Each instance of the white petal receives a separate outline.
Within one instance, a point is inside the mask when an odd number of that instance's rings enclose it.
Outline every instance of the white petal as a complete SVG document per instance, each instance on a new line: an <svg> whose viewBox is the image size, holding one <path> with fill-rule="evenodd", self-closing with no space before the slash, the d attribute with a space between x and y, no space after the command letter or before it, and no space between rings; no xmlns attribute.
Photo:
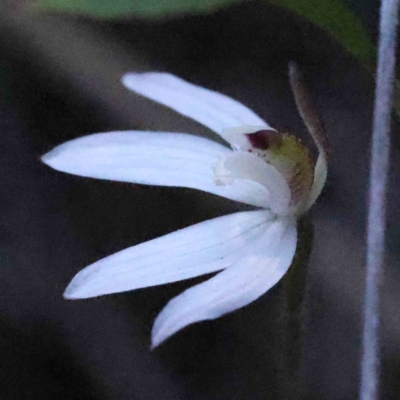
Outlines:
<svg viewBox="0 0 400 400"><path fill-rule="evenodd" d="M219 158L230 154L231 150L213 141L191 135L176 133L126 131L95 134L76 139L65 143L57 147L42 157L43 162L57 170L82 176L143 184L193 188L252 205L262 207L266 205L269 195L263 186L255 182L240 180L229 186L219 186L215 184L212 168Z"/></svg>
<svg viewBox="0 0 400 400"><path fill-rule="evenodd" d="M171 74L151 72L152 73L129 73L123 76L122 83L129 89L166 106L185 116L190 118L204 125L220 135L222 129L244 125L260 125L268 128L268 124L264 121L248 108L239 102L223 94L203 88L187 82Z"/></svg>
<svg viewBox="0 0 400 400"><path fill-rule="evenodd" d="M297 236L297 231L294 222L286 219L279 219L270 223L269 227L257 242L250 246L245 256L237 261L235 265L227 269L205 282L187 290L170 301L156 319L152 333L152 346L155 347L172 335L189 324L208 319L215 319L225 314L247 305L257 299L277 283L287 271L291 264L295 253Z"/></svg>
<svg viewBox="0 0 400 400"><path fill-rule="evenodd" d="M268 205L275 214L282 215L287 215L289 212L289 208L291 197L290 189L282 174L273 166L267 163L259 157L250 153L240 151L236 151L223 158L214 168L215 179L217 183L228 186L235 182L235 179L246 179L257 182L265 187L269 193Z"/></svg>
<svg viewBox="0 0 400 400"><path fill-rule="evenodd" d="M320 194L323 188L326 181L327 175L327 165L326 154L323 149L320 148L320 151L314 171L314 177L307 204L305 208L306 210L312 206Z"/></svg>
<svg viewBox="0 0 400 400"><path fill-rule="evenodd" d="M264 210L237 213L206 221L124 250L98 261L79 272L70 283L65 292L64 297L71 299L91 297L120 292L182 280L227 268L243 253L249 244L258 239L265 230L265 225L272 217L270 212Z"/></svg>

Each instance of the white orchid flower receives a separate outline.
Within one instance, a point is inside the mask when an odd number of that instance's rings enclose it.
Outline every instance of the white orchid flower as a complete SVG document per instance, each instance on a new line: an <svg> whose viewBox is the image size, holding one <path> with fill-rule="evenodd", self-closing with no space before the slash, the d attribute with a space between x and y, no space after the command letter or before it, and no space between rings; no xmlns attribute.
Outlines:
<svg viewBox="0 0 400 400"><path fill-rule="evenodd" d="M240 212L206 221L129 248L98 261L79 272L66 289L64 297L68 299L81 299L169 283L221 271L212 278L185 291L170 301L156 318L152 332L152 347L156 346L175 333L190 324L204 320L217 318L253 302L277 283L288 270L295 254L297 238L296 221L314 202L320 193L326 178L326 152L318 139L319 156L315 168L307 149L293 136L275 131L262 119L242 104L222 94L196 86L172 75L164 73L128 73L121 81L128 88L208 127L228 142L232 149L210 140L183 133L136 131L114 132L93 134L64 143L43 156L43 162L57 170L81 176L142 184L193 188L257 207L254 211Z"/></svg>

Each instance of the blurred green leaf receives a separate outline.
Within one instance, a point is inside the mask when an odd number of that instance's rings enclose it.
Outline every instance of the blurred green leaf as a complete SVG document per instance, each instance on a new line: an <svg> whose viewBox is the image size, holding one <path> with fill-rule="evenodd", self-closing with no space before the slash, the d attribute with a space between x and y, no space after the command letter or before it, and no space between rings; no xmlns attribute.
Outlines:
<svg viewBox="0 0 400 400"><path fill-rule="evenodd" d="M41 10L50 11L56 11L77 13L92 16L98 18L120 18L132 15L140 17L162 17L174 14L193 13L209 12L223 6L238 2L238 0L37 0L35 6Z"/></svg>
<svg viewBox="0 0 400 400"><path fill-rule="evenodd" d="M376 51L374 44L371 38L356 15L352 12L344 2L340 0L267 0L272 4L278 5L292 11L308 20L326 31L340 43L347 51L370 67L375 65Z"/></svg>
<svg viewBox="0 0 400 400"><path fill-rule="evenodd" d="M38 0L33 4L41 10L67 12L83 14L99 18L119 18L134 14L139 17L161 17L175 14L209 12L221 7L229 5L241 0ZM284 7L303 17L328 32L343 45L343 47L356 57L369 65L373 64L375 57L375 49L371 39L358 18L342 0L267 0L269 3Z"/></svg>
<svg viewBox="0 0 400 400"><path fill-rule="evenodd" d="M348 52L361 61L374 73L376 61L376 48L370 36L355 13L353 13L344 0L265 0L270 3L284 8L304 18L327 32L343 46ZM36 0L34 4L35 8L44 11L50 11L76 13L104 19L122 18L133 15L144 18L161 18L167 16L189 13L197 13L212 12L219 8L242 1L240 0ZM394 108L398 118L400 119L400 83L396 80Z"/></svg>
<svg viewBox="0 0 400 400"><path fill-rule="evenodd" d="M140 17L161 17L176 14L209 12L221 7L229 5L241 0L37 0L33 3L39 10L78 13L100 18L120 18L132 15ZM375 47L370 37L357 17L342 0L267 0L268 2L288 9L327 31L342 44L344 48L356 57L369 65L374 64L375 54Z"/></svg>

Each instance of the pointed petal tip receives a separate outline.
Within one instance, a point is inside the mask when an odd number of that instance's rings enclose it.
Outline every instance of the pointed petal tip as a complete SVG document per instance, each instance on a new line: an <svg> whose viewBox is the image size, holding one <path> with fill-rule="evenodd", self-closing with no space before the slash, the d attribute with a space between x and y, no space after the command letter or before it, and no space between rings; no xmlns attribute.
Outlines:
<svg viewBox="0 0 400 400"><path fill-rule="evenodd" d="M63 295L63 299L68 301L72 301L78 300L82 299L78 297L70 296L64 293Z"/></svg>
<svg viewBox="0 0 400 400"><path fill-rule="evenodd" d="M73 165L73 161L68 159L72 159L72 155L68 153L67 149L65 144L61 144L51 150L40 157L40 160L45 164L53 169L64 172L68 173L71 169L70 165Z"/></svg>
<svg viewBox="0 0 400 400"><path fill-rule="evenodd" d="M40 157L41 162L42 162L47 165L51 167L54 159L53 154L54 156L53 151L48 151L50 152L46 153Z"/></svg>
<svg viewBox="0 0 400 400"><path fill-rule="evenodd" d="M286 273L292 262L296 247L297 233L295 224L285 219L279 219L270 224L264 235L250 247L246 256L240 259L239 263L226 269L207 281L188 289L184 292L171 300L158 315L154 323L151 336L152 349L157 347L166 340L174 335L179 331L195 323L207 320L213 320L249 304L257 299L275 285Z"/></svg>
<svg viewBox="0 0 400 400"><path fill-rule="evenodd" d="M155 320L152 328L151 335L151 348L156 349L167 340L183 329L192 324L194 321L187 320L184 324L181 324L173 317L177 315L173 311L172 313L168 312L170 306L175 304L176 297L174 298L167 303L167 304L158 315ZM167 308L167 313L164 312Z"/></svg>
<svg viewBox="0 0 400 400"><path fill-rule="evenodd" d="M154 340L152 339L151 343L149 347L150 347L150 351L153 351L157 349L161 343L161 342L152 341Z"/></svg>
<svg viewBox="0 0 400 400"><path fill-rule="evenodd" d="M159 329L157 329L157 317L154 323L151 334L151 347L150 345L151 350L154 350L159 347L161 343L162 343L170 336L172 336L172 334L171 334L167 336L162 336Z"/></svg>
<svg viewBox="0 0 400 400"><path fill-rule="evenodd" d="M77 274L71 281L65 290L63 294L63 298L69 300L76 300L90 298L102 295L105 293L100 293L99 290L96 290L96 286L92 284L87 278L85 269Z"/></svg>
<svg viewBox="0 0 400 400"><path fill-rule="evenodd" d="M81 287L73 285L69 285L66 289L63 294L63 298L66 300L79 300L91 298L100 296L103 294L91 291L86 287L81 286Z"/></svg>
<svg viewBox="0 0 400 400"><path fill-rule="evenodd" d="M168 339L174 335L179 329L175 330L170 328L170 330L165 330L159 329L159 325L157 322L157 317L156 320L153 326L151 334L151 343L150 348L153 352L156 349Z"/></svg>
<svg viewBox="0 0 400 400"><path fill-rule="evenodd" d="M139 75L143 75L135 72L131 72L129 73L125 73L121 78L121 82L125 87L129 89L129 80L133 78L138 76Z"/></svg>
<svg viewBox="0 0 400 400"><path fill-rule="evenodd" d="M165 339L152 339L149 348L152 352L158 349L164 343L167 338L163 338Z"/></svg>
<svg viewBox="0 0 400 400"><path fill-rule="evenodd" d="M63 294L63 298L66 300L75 300L80 299L85 297L79 295L79 290L75 290L78 289L73 285L69 284L65 290Z"/></svg>
<svg viewBox="0 0 400 400"><path fill-rule="evenodd" d="M122 76L120 80L124 87L132 91L136 92L136 85L140 85L151 79L167 79L170 77L175 78L172 74L160 72L147 72L143 71L141 72L130 72L126 73ZM140 94L144 95L141 92ZM150 83L151 85L151 80Z"/></svg>

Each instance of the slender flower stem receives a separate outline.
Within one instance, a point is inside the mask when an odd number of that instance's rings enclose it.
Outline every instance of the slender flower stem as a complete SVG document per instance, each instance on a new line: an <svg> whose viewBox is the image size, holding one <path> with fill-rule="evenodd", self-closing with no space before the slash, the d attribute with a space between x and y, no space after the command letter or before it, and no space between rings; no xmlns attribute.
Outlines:
<svg viewBox="0 0 400 400"><path fill-rule="evenodd" d="M393 88L396 42L396 31L398 20L399 0L382 0L380 14L380 34L377 77L375 97L372 143L372 152L369 197L369 207L367 227L366 280L364 314L363 350L361 368L361 384L359 396L360 400L377 400L379 396L379 349L378 330L380 321L379 310L379 291L383 265L385 229L385 193L388 171L390 143L389 139L390 127L391 103Z"/></svg>
<svg viewBox="0 0 400 400"><path fill-rule="evenodd" d="M309 214L302 217L298 222L299 240L296 252L296 256L281 285L281 302L279 311L280 315L281 325L277 324L283 331L279 332L280 348L278 351L280 358L278 358L277 368L279 372L278 378L281 389L279 398L287 400L295 400L301 398L304 394L304 389L300 377L300 367L302 355L303 334L308 313L309 296L308 293L308 271L309 259L311 252L313 240L313 228L310 216Z"/></svg>

